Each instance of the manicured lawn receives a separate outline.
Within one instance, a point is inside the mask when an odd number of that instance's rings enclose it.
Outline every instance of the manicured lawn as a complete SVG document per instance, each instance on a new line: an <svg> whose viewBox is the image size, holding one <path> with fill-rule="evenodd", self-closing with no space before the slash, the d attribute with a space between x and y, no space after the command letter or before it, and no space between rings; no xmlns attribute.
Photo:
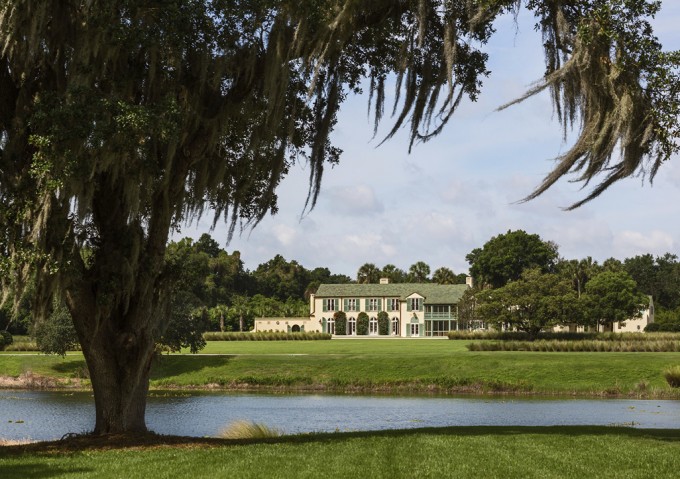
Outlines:
<svg viewBox="0 0 680 479"><path fill-rule="evenodd" d="M222 387L258 387L262 388L378 390L383 389L418 392L427 391L431 385L454 392L502 391L506 392L591 395L614 394L636 394L661 396L673 394L662 376L663 369L680 364L680 353L549 353L527 352L469 352L464 341L395 339L391 340L333 340L329 341L210 342L201 355L164 355L152 371L152 387L204 387L216 384ZM66 378L82 377L85 364L78 352L64 358L40 355L11 355L0 353L0 374L17 376L27 371L42 375Z"/></svg>
<svg viewBox="0 0 680 479"><path fill-rule="evenodd" d="M466 427L286 437L273 440L225 443L221 445L191 444L168 446L65 451L53 445L18 454L14 448L0 447L0 469L3 479L48 477L53 478L174 478L178 477L207 478L388 478L614 478L651 478L676 477L680 468L680 431L593 427Z"/></svg>

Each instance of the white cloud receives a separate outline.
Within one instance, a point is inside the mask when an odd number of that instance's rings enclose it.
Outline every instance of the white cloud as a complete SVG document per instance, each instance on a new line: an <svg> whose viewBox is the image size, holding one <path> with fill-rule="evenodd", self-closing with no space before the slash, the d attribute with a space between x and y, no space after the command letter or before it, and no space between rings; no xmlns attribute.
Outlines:
<svg viewBox="0 0 680 479"><path fill-rule="evenodd" d="M662 255L667 252L673 252L675 248L675 243L673 237L664 231L656 230L645 232L627 230L621 232L615 236L613 243L614 249L618 253L614 256L621 259L642 254L650 253L656 255Z"/></svg>
<svg viewBox="0 0 680 479"><path fill-rule="evenodd" d="M371 186L364 184L331 187L323 192L328 209L333 213L350 216L369 216L384 212L384 207L382 202L377 199L374 190Z"/></svg>
<svg viewBox="0 0 680 479"><path fill-rule="evenodd" d="M275 224L272 229L275 236L278 241L284 246L289 246L297 239L298 235L296 229L288 225L284 224Z"/></svg>

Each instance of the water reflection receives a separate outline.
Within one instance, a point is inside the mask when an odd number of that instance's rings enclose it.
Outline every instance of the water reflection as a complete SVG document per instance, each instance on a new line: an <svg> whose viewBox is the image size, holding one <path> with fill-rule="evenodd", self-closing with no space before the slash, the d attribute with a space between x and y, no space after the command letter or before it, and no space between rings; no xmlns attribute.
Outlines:
<svg viewBox="0 0 680 479"><path fill-rule="evenodd" d="M343 431L393 429L438 426L487 425L515 425L536 426L559 425L625 425L647 428L676 428L680 426L680 401L664 400L579 400L471 397L458 398L444 397L389 397L322 395L280 395L201 393L155 393L148 399L147 420L149 428L159 433L195 436L214 436L224 426L236 420L242 419L265 424L288 433L323 431ZM94 424L94 406L91 393L0 391L0 437L7 439L56 439L70 432L84 432L92 429Z"/></svg>

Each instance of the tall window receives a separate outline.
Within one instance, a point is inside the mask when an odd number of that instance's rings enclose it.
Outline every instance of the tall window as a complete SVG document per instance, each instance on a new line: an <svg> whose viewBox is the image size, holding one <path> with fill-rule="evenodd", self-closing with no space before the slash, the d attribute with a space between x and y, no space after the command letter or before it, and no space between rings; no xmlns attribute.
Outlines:
<svg viewBox="0 0 680 479"><path fill-rule="evenodd" d="M409 300L408 298L409 304L409 309L413 311L420 311L422 307L422 298L410 298Z"/></svg>
<svg viewBox="0 0 680 479"><path fill-rule="evenodd" d="M397 298L391 298L387 300L388 310L391 311L398 311L399 309L399 299Z"/></svg>
<svg viewBox="0 0 680 479"><path fill-rule="evenodd" d="M345 300L346 302L346 311L358 311L357 303L357 299L355 298L350 298Z"/></svg>
<svg viewBox="0 0 680 479"><path fill-rule="evenodd" d="M419 336L419 332L420 332L418 323L411 323L410 325L409 323L410 329L410 335L413 336Z"/></svg>
<svg viewBox="0 0 680 479"><path fill-rule="evenodd" d="M393 317L391 321L391 334L395 336L396 336L400 335L399 328L399 320L397 317Z"/></svg>
<svg viewBox="0 0 680 479"><path fill-rule="evenodd" d="M369 298L367 301L366 306L366 310L369 311L379 311L380 309L380 299L378 298Z"/></svg>
<svg viewBox="0 0 680 479"><path fill-rule="evenodd" d="M378 321L376 317L371 317L369 321L369 335L377 335L378 333Z"/></svg>
<svg viewBox="0 0 680 479"><path fill-rule="evenodd" d="M356 318L352 317L350 317L347 323L347 335L356 335Z"/></svg>
<svg viewBox="0 0 680 479"><path fill-rule="evenodd" d="M332 317L328 319L326 325L327 329L326 333L334 335L335 333L335 324L334 317L333 319Z"/></svg>
<svg viewBox="0 0 680 479"><path fill-rule="evenodd" d="M325 310L328 311L336 311L336 299L332 298L324 299L325 303Z"/></svg>

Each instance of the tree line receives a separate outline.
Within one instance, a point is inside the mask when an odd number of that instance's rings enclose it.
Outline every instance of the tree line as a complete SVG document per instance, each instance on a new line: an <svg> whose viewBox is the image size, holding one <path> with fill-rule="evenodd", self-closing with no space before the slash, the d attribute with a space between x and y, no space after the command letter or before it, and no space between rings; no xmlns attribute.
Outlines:
<svg viewBox="0 0 680 479"><path fill-rule="evenodd" d="M567 259L560 257L557 244L521 230L497 235L466 256L475 287L467 291L459 307L461 320L467 322L478 321L535 332L560 324L595 327L598 323L611 328L612 323L633 317L649 304L648 296L652 296L656 311L656 323L650 330L680 330L680 264L676 255L669 253L656 257L646 254L620 260L611 257L600 264L591 258ZM450 268L442 267L433 270L423 261L418 261L405 270L390 263L379 269L374 263L366 263L359 267L355 278L332 272L326 267L306 268L296 261L278 255L251 271L245 268L240 251L226 252L210 234L204 234L197 240L186 238L168 243L166 261L175 279L169 311L170 326L159 342L173 351L181 347L200 347L200 333L206 331L250 331L257 317L306 317L309 313L309 297L323 283L378 283L381 278L387 278L391 283L428 282L443 284L465 284L467 273L455 274ZM15 334L32 334L44 350L61 353L78 342L69 313L63 305L56 304L48 320L35 322L30 312L31 297L25 296L16 310L12 310L10 301L0 310L0 328ZM604 298L617 297L605 305Z"/></svg>
<svg viewBox="0 0 680 479"><path fill-rule="evenodd" d="M680 264L676 255L669 253L655 257L649 253L622 260L608 258L600 264L590 257L579 259L567 259L559 256L557 244L521 230L516 230L493 237L481 248L476 248L466 256L475 286L466 292L460 305L461 319L465 321L483 321L496 327L510 327L533 335L558 325L591 328L602 326L610 330L614 323L637 317L650 306L655 309L655 323L647 326L647 330L664 331L680 330Z"/></svg>

